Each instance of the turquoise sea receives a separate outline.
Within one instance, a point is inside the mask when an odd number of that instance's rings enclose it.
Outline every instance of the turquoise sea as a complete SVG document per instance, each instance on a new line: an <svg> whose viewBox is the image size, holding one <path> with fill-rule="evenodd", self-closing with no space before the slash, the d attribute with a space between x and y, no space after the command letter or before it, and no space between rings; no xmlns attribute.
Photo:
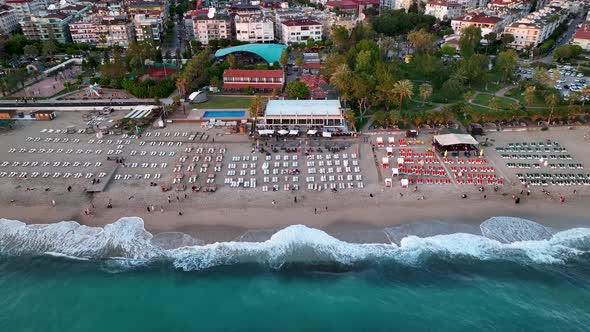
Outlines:
<svg viewBox="0 0 590 332"><path fill-rule="evenodd" d="M424 236L406 235L390 244L353 244L340 241L321 231L303 226L292 226L278 232L262 243L190 244L189 236L166 237L168 244L143 230L143 222L137 218L122 219L104 228L90 228L69 222L43 226L28 226L16 221L0 220L0 331L88 332L121 331L590 331L590 229L578 228L558 232L529 221L504 217L490 219L482 224L480 234L460 233Z"/></svg>

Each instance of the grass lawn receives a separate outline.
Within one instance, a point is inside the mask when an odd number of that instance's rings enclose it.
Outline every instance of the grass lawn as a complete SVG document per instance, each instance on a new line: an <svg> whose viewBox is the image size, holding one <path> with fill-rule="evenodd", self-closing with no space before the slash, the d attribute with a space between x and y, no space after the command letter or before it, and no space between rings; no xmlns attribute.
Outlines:
<svg viewBox="0 0 590 332"><path fill-rule="evenodd" d="M490 101L494 96L486 94L479 94L474 98L473 102L479 104L486 106L488 106L488 105ZM507 109L515 102L507 98L501 97L494 97L498 100L501 108L503 109Z"/></svg>
<svg viewBox="0 0 590 332"><path fill-rule="evenodd" d="M238 108L241 109L245 109L249 108L251 103L252 97L249 96L245 97L237 97L215 96L209 96L209 100L206 102L197 104L193 104L193 108L204 109L234 109Z"/></svg>
<svg viewBox="0 0 590 332"><path fill-rule="evenodd" d="M507 91L505 95L508 96L518 99L522 104L526 105L525 96L524 98L524 93L521 89L517 88L515 88L508 91ZM543 107L547 106L545 101L541 98L535 96L535 98L533 102L530 106L535 107Z"/></svg>
<svg viewBox="0 0 590 332"><path fill-rule="evenodd" d="M403 106L403 110L422 111L428 110L432 110L434 108L432 104L430 104L428 100L423 104L421 100L420 101L416 100L407 100L409 101L404 101ZM400 107L395 107L398 108Z"/></svg>

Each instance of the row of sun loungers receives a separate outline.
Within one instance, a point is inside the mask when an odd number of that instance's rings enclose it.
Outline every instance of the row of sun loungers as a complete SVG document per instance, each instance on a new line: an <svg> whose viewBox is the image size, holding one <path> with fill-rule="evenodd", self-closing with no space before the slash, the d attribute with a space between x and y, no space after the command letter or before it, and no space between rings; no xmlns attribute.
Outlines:
<svg viewBox="0 0 590 332"><path fill-rule="evenodd" d="M535 186L545 186L552 185L565 186L586 185L590 185L590 174L580 173L530 173L522 174L524 173L518 173L517 176L522 184L529 184Z"/></svg>
<svg viewBox="0 0 590 332"><path fill-rule="evenodd" d="M80 154L102 154L103 150L81 149L73 150L75 149L65 149L61 148L57 149L51 149L53 148L48 149L40 148L42 149L31 148L27 149L25 148L21 148L17 150L17 148L11 148L7 151L10 153L17 153L15 152L24 153L36 153L40 154L45 153L51 154L54 153L58 153L73 154L71 153ZM109 150L112 151L114 150Z"/></svg>
<svg viewBox="0 0 590 332"><path fill-rule="evenodd" d="M9 177L9 178L13 177L24 178L35 178L39 177L44 178L76 178L74 179L82 178L89 179L94 177L94 173L83 173L79 172L73 173L67 172L61 173L63 172L30 172L32 173L26 172L0 172L0 178ZM107 174L102 172L98 174L97 178L103 178Z"/></svg>
<svg viewBox="0 0 590 332"><path fill-rule="evenodd" d="M13 162L5 161L0 164L0 167L90 167L92 164L95 167L100 167L102 164L102 162L97 162L93 163L89 162L54 162L52 163L47 161L39 162L38 161L30 162L26 161L22 162L15 161Z"/></svg>
<svg viewBox="0 0 590 332"><path fill-rule="evenodd" d="M159 173L155 173L157 174L117 174L114 176L114 180L151 180L149 179L157 180L161 178L161 174Z"/></svg>
<svg viewBox="0 0 590 332"><path fill-rule="evenodd" d="M500 153L544 153L542 152L549 153L553 152L562 153L567 153L567 149L563 147L557 147L549 148L551 147L539 148L526 147L519 148L515 148L507 147L509 148L500 147L496 147L496 151Z"/></svg>
<svg viewBox="0 0 590 332"><path fill-rule="evenodd" d="M504 159L510 159L514 160L518 159L527 160L538 160L542 159L557 160L571 160L573 159L571 155L519 155L513 154L511 155L507 154L503 154L500 156Z"/></svg>

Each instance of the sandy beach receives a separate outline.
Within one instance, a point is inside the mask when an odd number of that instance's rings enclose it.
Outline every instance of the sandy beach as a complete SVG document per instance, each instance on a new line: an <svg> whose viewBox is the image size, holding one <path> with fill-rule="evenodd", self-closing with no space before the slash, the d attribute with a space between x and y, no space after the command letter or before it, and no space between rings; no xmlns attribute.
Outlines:
<svg viewBox="0 0 590 332"><path fill-rule="evenodd" d="M363 181L350 182L355 188L340 186L338 190L309 190L307 177L321 178L314 170L328 160L315 160L316 164L309 166L310 159L301 154L277 152L269 162L262 153L252 153L252 144L246 135L230 134L223 130L206 130L207 141L186 141L188 135L202 130L199 125L189 123L175 124L161 131L151 129L140 139L135 138L105 137L102 145L90 134L49 133L47 129L81 125L80 113L62 111L56 120L49 122L31 121L1 135L0 157L6 166L2 169L6 174L0 181L0 217L31 223L51 223L69 220L92 226L104 226L123 217L136 216L144 219L146 229L154 234L164 232L184 232L207 243L222 241L263 241L279 230L295 223L324 230L337 238L352 242L391 242L384 229L404 224L439 221L452 225L432 232L439 233L463 231L476 232L480 223L492 216L509 216L527 218L557 229L590 225L587 205L590 201L590 186L523 186L517 178L517 173L534 171L509 168L495 148L514 142L536 142L556 139L573 157L572 162L581 163L586 169L571 172L588 173L590 158L588 143L583 138L588 128L573 130L554 128L547 133L536 130L516 132L488 133L486 137L494 144L484 148L488 164L505 183L495 192L489 184L483 193L476 184L459 184L454 179L449 165L442 163L442 156L435 157L452 182L441 185L420 184L402 188L397 177L391 187L385 187L383 179L392 175L378 164L385 155L385 148L371 149L376 137L324 141L296 138L284 143L308 146L329 144L342 146L341 157L357 166ZM200 147L206 149L225 150L222 168L214 179L218 189L215 193L192 192L188 183L188 190L162 192L159 185L171 182L183 155L189 155L189 159L180 166L183 170ZM229 175L232 162L245 176L247 171L258 184L257 188L233 187L223 180L235 181L240 174L233 178ZM91 194L85 190L90 187L89 172L95 176L99 172L113 178L104 190ZM21 177L16 175L35 170L49 174L72 172L70 177ZM432 135L424 132L419 138L426 143L409 147L419 152L427 151ZM284 163L302 170L299 182L292 182ZM115 152L126 160L127 166L119 165L106 157ZM231 161L237 156L257 156L258 161ZM208 174L202 173L196 184L203 187ZM46 168L32 168L32 162L46 162ZM283 186L297 184L300 190L283 190ZM267 172L263 163L269 164L274 173ZM513 195L521 198L520 204L514 204ZM40 148L51 149L52 153L40 153ZM65 167L57 162L78 163ZM92 215L85 215L84 209L91 209ZM396 156L403 149L396 146ZM546 167L543 172L557 172ZM155 173L161 174L161 178L154 179ZM113 208L106 208L110 199ZM13 177L6 176L12 170ZM280 162L273 158L278 155Z"/></svg>

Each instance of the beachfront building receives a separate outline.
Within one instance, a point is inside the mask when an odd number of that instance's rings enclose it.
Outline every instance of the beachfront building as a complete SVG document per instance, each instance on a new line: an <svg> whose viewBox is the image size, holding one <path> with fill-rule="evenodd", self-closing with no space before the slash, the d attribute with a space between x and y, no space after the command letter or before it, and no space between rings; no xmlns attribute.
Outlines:
<svg viewBox="0 0 590 332"><path fill-rule="evenodd" d="M273 90L281 92L285 82L285 72L282 70L259 70L237 69L226 69L223 74L223 90L228 91L243 91L247 89L269 92Z"/></svg>
<svg viewBox="0 0 590 332"><path fill-rule="evenodd" d="M492 32L496 33L500 32L503 27L502 23L503 19L499 17L489 16L483 13L466 13L466 14L456 17L451 20L451 26L453 30L456 35L460 36L463 29L470 26L475 26L480 28L482 37Z"/></svg>
<svg viewBox="0 0 590 332"><path fill-rule="evenodd" d="M200 13L193 18L193 27L195 39L199 41L204 45L208 45L211 40L229 39L231 36L231 25L229 16L221 14L216 14L213 18L208 17L206 13Z"/></svg>
<svg viewBox="0 0 590 332"><path fill-rule="evenodd" d="M274 42L274 23L267 17L260 15L240 16L236 14L234 18L235 27L236 40L251 43L267 43Z"/></svg>
<svg viewBox="0 0 590 332"><path fill-rule="evenodd" d="M322 24L316 21L305 19L296 19L283 22L282 27L281 39L282 43L287 44L295 42L305 42L309 39L318 41L322 39Z"/></svg>
<svg viewBox="0 0 590 332"><path fill-rule="evenodd" d="M347 132L348 130L341 105L339 100L269 100L263 116L257 119L257 129L268 129L272 130L285 129L295 129L306 130L311 129L335 132Z"/></svg>
<svg viewBox="0 0 590 332"><path fill-rule="evenodd" d="M16 12L12 7L5 5L0 5L0 35L7 35L9 34L18 28L18 23L17 19Z"/></svg>
<svg viewBox="0 0 590 332"><path fill-rule="evenodd" d="M431 0L426 3L425 10L425 14L433 16L442 21L448 20L458 16L462 15L464 10L462 5L453 0Z"/></svg>
<svg viewBox="0 0 590 332"><path fill-rule="evenodd" d="M72 16L61 12L55 12L42 16L31 16L20 23L24 34L28 38L34 40L39 40L43 41L52 40L62 43L70 42L71 38L68 24L73 18Z"/></svg>

